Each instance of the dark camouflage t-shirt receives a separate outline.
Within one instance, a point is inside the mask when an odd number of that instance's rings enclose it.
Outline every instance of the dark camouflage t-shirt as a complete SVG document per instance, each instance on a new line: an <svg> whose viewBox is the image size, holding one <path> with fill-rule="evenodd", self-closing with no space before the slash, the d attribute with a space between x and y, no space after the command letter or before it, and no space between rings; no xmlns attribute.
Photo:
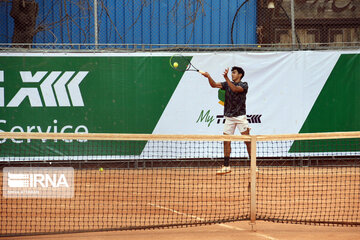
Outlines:
<svg viewBox="0 0 360 240"><path fill-rule="evenodd" d="M243 115L247 114L246 113L246 95L248 91L248 86L247 82L243 82L239 81L241 82L235 83L233 82L235 86L240 86L245 90L242 92L233 92L229 87L227 82L222 82L222 89L225 90L225 100L224 111L224 115L228 117L235 117Z"/></svg>

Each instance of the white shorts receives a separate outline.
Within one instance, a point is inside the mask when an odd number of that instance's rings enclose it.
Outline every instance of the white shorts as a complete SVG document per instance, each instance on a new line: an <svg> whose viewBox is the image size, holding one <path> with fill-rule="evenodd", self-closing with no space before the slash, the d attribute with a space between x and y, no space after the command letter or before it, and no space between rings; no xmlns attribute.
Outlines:
<svg viewBox="0 0 360 240"><path fill-rule="evenodd" d="M225 115L226 122L225 120L224 130L224 134L231 135L233 135L235 131L235 130L237 127L240 132L241 133L245 131L249 128L250 130L249 124L247 120L247 116L245 115L240 115L242 116L234 117L226 117Z"/></svg>

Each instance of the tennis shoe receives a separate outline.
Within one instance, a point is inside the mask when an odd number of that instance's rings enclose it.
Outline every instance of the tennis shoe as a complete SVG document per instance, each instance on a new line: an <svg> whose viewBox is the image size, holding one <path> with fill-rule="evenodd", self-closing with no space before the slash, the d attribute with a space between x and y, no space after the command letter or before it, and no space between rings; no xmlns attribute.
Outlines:
<svg viewBox="0 0 360 240"><path fill-rule="evenodd" d="M231 172L230 166L222 166L222 168L216 172L216 175L222 175L227 174Z"/></svg>

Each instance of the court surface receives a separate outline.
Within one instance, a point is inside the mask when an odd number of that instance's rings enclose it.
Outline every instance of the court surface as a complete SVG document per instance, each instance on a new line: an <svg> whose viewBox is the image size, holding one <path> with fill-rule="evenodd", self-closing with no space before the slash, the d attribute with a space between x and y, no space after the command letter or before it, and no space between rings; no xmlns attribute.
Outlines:
<svg viewBox="0 0 360 240"><path fill-rule="evenodd" d="M315 226L291 224L273 223L261 221L256 222L256 232L252 231L248 221L193 227L165 229L147 230L125 231L102 232L88 233L67 234L53 235L46 235L6 238L0 238L1 239L21 239L25 240L32 239L51 239L80 240L84 239L91 240L113 240L117 239L136 240L144 239L171 240L236 240L240 239L253 240L320 240L324 239L329 240L356 240L360 239L360 228L356 227Z"/></svg>
<svg viewBox="0 0 360 240"><path fill-rule="evenodd" d="M213 221L221 217L225 218L234 214L244 215L244 221L193 227L148 230L95 232L17 237L13 239L160 239L245 239L360 239L360 227L313 226L293 224L272 223L260 221L256 223L257 232L253 232L246 217L249 211L249 191L248 186L249 168L234 168L232 173L224 176L215 176L212 168L197 169L187 168L179 169L127 170L106 170L102 172L95 170L78 170L75 175L76 193L73 199L1 199L1 205L8 208L2 210L0 216L13 221L1 222L2 229L15 229L32 232L37 229L41 232L68 230L78 230L72 227L78 227L82 230L88 230L114 227L117 223L127 226L160 225L170 223L182 223L186 224ZM359 211L360 199L360 189L356 183L360 182L359 169L355 167L339 168L328 168L260 168L257 174L257 192L258 211L262 217L275 216L286 216L292 219L293 215L308 219L318 218L322 220L331 221L334 216L331 210L335 210L336 218L340 216L350 222L359 222L358 215L348 213ZM44 221L32 221L41 217ZM323 191L330 186L331 192ZM346 188L351 183L354 188ZM225 192L222 188L227 185ZM310 192L312 196L305 195ZM334 197L338 195L342 198Z"/></svg>

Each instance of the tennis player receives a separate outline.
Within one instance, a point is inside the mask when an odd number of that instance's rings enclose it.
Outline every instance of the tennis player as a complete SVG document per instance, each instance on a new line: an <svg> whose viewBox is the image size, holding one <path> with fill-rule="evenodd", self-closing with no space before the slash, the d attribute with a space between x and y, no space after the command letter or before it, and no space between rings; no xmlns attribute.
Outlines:
<svg viewBox="0 0 360 240"><path fill-rule="evenodd" d="M224 114L225 118L224 133L226 135L233 135L236 128L239 130L242 135L250 135L250 129L246 114L246 97L248 90L248 86L247 82L241 81L245 74L244 70L240 67L234 66L231 70L232 82L228 77L229 68L225 69L223 75L225 79L225 82L215 82L212 78L208 72L202 73L204 77L208 78L209 83L212 88L219 88L225 90L225 97ZM230 173L231 171L229 162L231 151L231 141L224 141L224 164L220 170L218 170L216 174L220 175ZM250 142L245 142L249 156L250 158L251 152L251 146Z"/></svg>

